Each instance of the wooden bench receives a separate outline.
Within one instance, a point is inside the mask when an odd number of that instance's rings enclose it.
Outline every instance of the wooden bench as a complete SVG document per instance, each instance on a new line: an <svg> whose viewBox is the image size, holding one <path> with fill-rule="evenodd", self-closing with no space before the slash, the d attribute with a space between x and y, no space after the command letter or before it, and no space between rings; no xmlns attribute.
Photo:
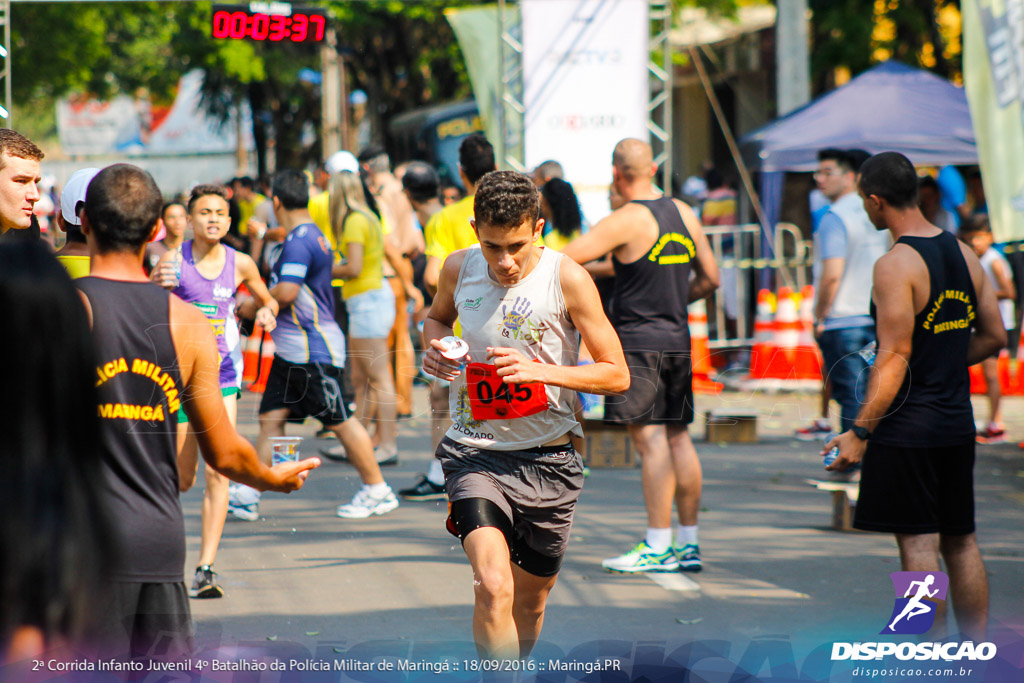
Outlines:
<svg viewBox="0 0 1024 683"><path fill-rule="evenodd" d="M757 413L722 409L716 409L705 413L705 440L712 443L757 443Z"/></svg>
<svg viewBox="0 0 1024 683"><path fill-rule="evenodd" d="M852 522L859 492L859 483L854 482L827 481L808 479L805 481L820 491L825 491L830 493L832 497L832 513L831 526L838 530L848 531L853 529Z"/></svg>

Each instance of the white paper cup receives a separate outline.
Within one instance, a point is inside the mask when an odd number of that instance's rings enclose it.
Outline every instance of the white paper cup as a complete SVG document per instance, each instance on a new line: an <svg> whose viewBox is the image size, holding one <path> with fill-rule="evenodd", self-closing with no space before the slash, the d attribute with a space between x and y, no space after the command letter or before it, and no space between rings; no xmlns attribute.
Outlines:
<svg viewBox="0 0 1024 683"><path fill-rule="evenodd" d="M465 364L465 359L469 350L468 344L461 338L454 336L446 336L439 341L447 348L440 354L448 360L457 361L461 364Z"/></svg>

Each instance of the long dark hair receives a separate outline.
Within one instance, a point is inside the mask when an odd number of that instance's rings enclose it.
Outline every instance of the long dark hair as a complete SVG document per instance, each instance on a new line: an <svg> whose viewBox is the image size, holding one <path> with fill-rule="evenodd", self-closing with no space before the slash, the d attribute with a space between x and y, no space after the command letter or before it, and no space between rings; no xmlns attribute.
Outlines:
<svg viewBox="0 0 1024 683"><path fill-rule="evenodd" d="M582 218L577 197L571 185L567 182L559 178L552 178L545 183L541 191L551 210L551 219L554 229L563 236L568 238L581 228Z"/></svg>
<svg viewBox="0 0 1024 683"><path fill-rule="evenodd" d="M88 634L92 618L103 605L99 587L113 555L107 518L100 502L100 429L95 386L95 361L87 313L66 271L40 242L0 245L0 305L7 331L0 335L0 483L0 658L18 627L39 628L49 647L64 640L74 643Z"/></svg>

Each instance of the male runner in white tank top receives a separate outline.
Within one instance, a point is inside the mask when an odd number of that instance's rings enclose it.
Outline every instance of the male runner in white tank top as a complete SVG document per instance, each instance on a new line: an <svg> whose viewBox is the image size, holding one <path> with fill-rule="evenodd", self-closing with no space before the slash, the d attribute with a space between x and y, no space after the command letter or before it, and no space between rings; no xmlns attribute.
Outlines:
<svg viewBox="0 0 1024 683"><path fill-rule="evenodd" d="M539 217L539 193L528 176L499 170L482 177L475 196L473 226L480 245L451 253L442 267L437 293L423 330L430 345L422 365L432 375L451 382L451 427L437 449L451 506L447 529L461 540L474 572L474 636L480 657L512 659L528 656L541 631L547 596L555 582L568 539L574 507L583 483L582 462L570 439L583 433L575 417L576 391L615 395L629 388L629 375L619 341L603 311L596 287L585 269L558 253L535 244L545 224ZM471 362L466 368L440 355L458 317ZM594 364L577 367L579 336L594 356Z"/></svg>

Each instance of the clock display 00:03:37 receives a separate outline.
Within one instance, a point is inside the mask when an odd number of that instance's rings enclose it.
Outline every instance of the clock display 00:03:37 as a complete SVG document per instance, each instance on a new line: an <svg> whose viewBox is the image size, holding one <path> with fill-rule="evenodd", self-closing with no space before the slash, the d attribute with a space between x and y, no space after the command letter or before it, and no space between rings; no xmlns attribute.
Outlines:
<svg viewBox="0 0 1024 683"><path fill-rule="evenodd" d="M284 15L252 14L242 11L216 10L213 15L212 28L212 38L247 39L276 42L289 40L293 42L322 41L324 37L326 20L323 15L317 14L294 13L290 16Z"/></svg>

